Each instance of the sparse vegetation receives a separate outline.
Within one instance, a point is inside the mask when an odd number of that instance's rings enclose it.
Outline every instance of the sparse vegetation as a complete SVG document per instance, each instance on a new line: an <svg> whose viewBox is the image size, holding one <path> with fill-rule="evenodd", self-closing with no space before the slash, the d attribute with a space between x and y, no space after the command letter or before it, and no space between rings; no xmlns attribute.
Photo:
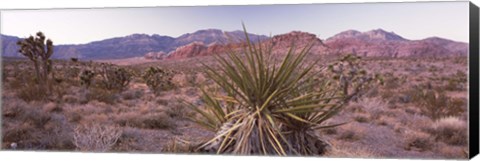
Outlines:
<svg viewBox="0 0 480 161"><path fill-rule="evenodd" d="M92 71L87 69L81 72L80 77L81 85L85 86L85 88L89 88L95 75L96 74Z"/></svg>
<svg viewBox="0 0 480 161"><path fill-rule="evenodd" d="M445 95L446 94L442 91L423 90L425 91L420 91L416 97L420 100L419 104L424 114L425 114L435 120L446 117L451 116L456 116L463 112L464 112L463 107L462 106L454 105L458 103L453 101L452 100L452 99Z"/></svg>
<svg viewBox="0 0 480 161"><path fill-rule="evenodd" d="M74 138L75 142L75 146L82 151L86 151L105 152L111 149L112 147L117 141L121 135L121 131L118 127L101 125L93 123L82 125L75 128Z"/></svg>
<svg viewBox="0 0 480 161"><path fill-rule="evenodd" d="M120 67L114 66L116 65L110 64L102 63L98 72L101 78L100 81L102 87L108 90L115 91L124 91L127 87L132 79L132 75L127 69Z"/></svg>
<svg viewBox="0 0 480 161"><path fill-rule="evenodd" d="M433 125L432 129L431 130L432 135L434 135L436 140L444 142L453 145L463 145L467 144L467 123L461 120L456 117L446 117L436 121Z"/></svg>
<svg viewBox="0 0 480 161"><path fill-rule="evenodd" d="M158 153L162 152L185 153L199 152L228 154L309 155L319 155L338 157L403 157L424 158L439 157L461 159L468 156L467 126L467 83L468 71L466 57L438 58L362 58L352 55L323 55L300 47L287 53L271 52L268 43L256 44L250 42L243 50L236 50L229 53L190 59L161 61L134 65L122 63L112 64L77 59L57 60L47 58L47 67L40 56L37 61L40 74L36 74L35 63L30 59L20 59L4 58L2 64L2 148L10 150L70 150L104 152L135 152ZM48 87L42 80L43 69L47 69ZM44 42L45 50L48 54L48 42ZM182 98L186 104L179 102L176 98ZM33 39L41 39L37 34ZM384 85L374 85L383 81Z"/></svg>
<svg viewBox="0 0 480 161"><path fill-rule="evenodd" d="M173 73L170 71L165 70L160 68L153 67L149 67L144 73L142 76L143 79L147 85L153 92L154 94L159 95L161 91L162 92L168 90L173 89L174 85L172 81L173 77Z"/></svg>

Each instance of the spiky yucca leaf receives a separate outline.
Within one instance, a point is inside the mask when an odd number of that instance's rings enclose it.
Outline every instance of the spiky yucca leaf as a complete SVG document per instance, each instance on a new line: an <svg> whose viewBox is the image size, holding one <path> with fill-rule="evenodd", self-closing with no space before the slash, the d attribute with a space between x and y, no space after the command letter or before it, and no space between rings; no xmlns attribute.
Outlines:
<svg viewBox="0 0 480 161"><path fill-rule="evenodd" d="M337 125L323 126L324 122L339 112L343 105L345 96L339 92L326 80L316 81L312 78L317 74L313 70L317 62L306 64L304 60L313 45L307 45L297 53L295 47L291 47L282 61L278 63L273 60L272 50L273 45L265 47L261 43L253 44L250 40L244 27L247 44L243 51L243 55L232 50L225 56L215 56L220 68L214 68L204 64L207 76L222 90L214 93L203 90L202 98L205 103L204 107L200 107L190 104L192 108L203 117L194 121L216 132L216 136L198 148L204 151L212 151L218 153L278 155L310 155L323 153L325 145L314 134L313 129L332 127Z"/></svg>

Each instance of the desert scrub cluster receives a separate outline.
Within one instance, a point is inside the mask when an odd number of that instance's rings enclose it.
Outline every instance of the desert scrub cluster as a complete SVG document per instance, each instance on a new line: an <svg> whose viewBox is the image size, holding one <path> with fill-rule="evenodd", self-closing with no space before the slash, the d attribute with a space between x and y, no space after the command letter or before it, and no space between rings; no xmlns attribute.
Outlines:
<svg viewBox="0 0 480 161"><path fill-rule="evenodd" d="M113 147L120 137L122 133L121 129L118 127L110 125L110 126L101 125L94 123L87 124L82 124L78 126L74 129L74 143L78 150L83 151L105 152L109 150Z"/></svg>
<svg viewBox="0 0 480 161"><path fill-rule="evenodd" d="M192 103L187 103L199 116L192 119L202 126L216 133L215 137L208 141L195 145L195 151L215 153L222 153L246 155L252 154L271 155L323 155L330 146L316 134L314 130L334 127L344 124L325 124L325 121L338 113L356 92L344 93L346 90L337 90L341 87L346 88L356 87L361 84L343 86L339 83L332 83L331 78L318 79L318 72L313 70L319 65L315 62L306 64L304 61L312 45L307 45L298 53L294 53L294 46L289 50L283 60L278 64L273 61L272 45L253 44L246 35L247 41L242 54L232 51L225 56L215 56L219 65L217 69L205 64L205 75L219 87L213 90L201 89L203 105L199 106Z"/></svg>
<svg viewBox="0 0 480 161"><path fill-rule="evenodd" d="M80 74L80 77L79 75L81 85L85 87L87 89L89 88L92 83L93 79L95 75L95 72L91 70L87 69L83 70Z"/></svg>
<svg viewBox="0 0 480 161"><path fill-rule="evenodd" d="M446 95L444 91L438 90L420 90L415 94L414 99L418 101L417 104L425 115L430 117L432 120L436 120L447 117L453 116L457 116L466 111L466 103L461 100L451 98Z"/></svg>
<svg viewBox="0 0 480 161"><path fill-rule="evenodd" d="M106 89L113 91L118 91L120 92L125 90L128 86L129 85L132 78L132 74L128 69L116 66L112 64L102 63L99 68L98 73L98 74L101 78L100 80L100 84Z"/></svg>
<svg viewBox="0 0 480 161"><path fill-rule="evenodd" d="M362 61L360 56L356 56L351 54L347 54L339 59L339 60L328 66L329 72L326 72L326 76L325 74L324 77L332 77L334 81L332 83L336 83L340 90L342 90L344 95L352 97L347 99L352 99L356 100L361 95L365 94L367 88L369 88L375 83L383 84L384 78L379 74L369 74L365 68L364 70L364 62Z"/></svg>
<svg viewBox="0 0 480 161"><path fill-rule="evenodd" d="M146 84L149 88L155 95L159 95L162 91L166 91L174 88L174 85L172 81L174 75L172 71L164 69L157 67L150 67L145 70L145 71L142 76L142 77Z"/></svg>

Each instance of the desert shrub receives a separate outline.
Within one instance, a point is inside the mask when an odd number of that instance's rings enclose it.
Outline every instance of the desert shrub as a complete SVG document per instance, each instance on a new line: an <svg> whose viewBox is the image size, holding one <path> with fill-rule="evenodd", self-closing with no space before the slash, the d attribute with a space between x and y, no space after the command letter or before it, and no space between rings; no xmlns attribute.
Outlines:
<svg viewBox="0 0 480 161"><path fill-rule="evenodd" d="M174 104L169 106L167 110L165 111L167 115L168 115L173 118L177 117L180 118L186 118L192 115L191 111L186 107L183 105L185 104L175 103Z"/></svg>
<svg viewBox="0 0 480 161"><path fill-rule="evenodd" d="M190 153L194 151L194 146L192 146L190 142L185 141L178 138L174 138L172 139L166 143L167 144L163 147L162 151L168 153L176 153L174 154L183 153Z"/></svg>
<svg viewBox="0 0 480 161"><path fill-rule="evenodd" d="M360 123L365 123L370 121L370 119L364 114L358 114L354 116L354 120Z"/></svg>
<svg viewBox="0 0 480 161"><path fill-rule="evenodd" d="M2 142L10 144L13 143L18 144L16 149L31 150L65 150L74 149L70 126L63 115L51 114L43 110L27 104L23 102L16 102L15 105L9 104L5 105L3 112L5 111L2 126Z"/></svg>
<svg viewBox="0 0 480 161"><path fill-rule="evenodd" d="M123 99L128 100L138 99L142 97L143 95L143 91L141 90L126 90L128 91L124 91L122 94Z"/></svg>
<svg viewBox="0 0 480 161"><path fill-rule="evenodd" d="M322 131L324 132L324 133L328 135L333 135L337 134L337 130L334 128L328 128Z"/></svg>
<svg viewBox="0 0 480 161"><path fill-rule="evenodd" d="M81 121L83 116L77 112L75 111L72 112L67 112L65 115L68 121L73 123L77 123L80 122L80 119Z"/></svg>
<svg viewBox="0 0 480 161"><path fill-rule="evenodd" d="M86 69L82 71L79 76L80 77L80 81L81 85L85 87L85 88L89 88L95 75L95 72L91 70Z"/></svg>
<svg viewBox="0 0 480 161"><path fill-rule="evenodd" d="M437 147L435 152L440 155L448 159L461 160L459 159L467 160L468 156L469 158L468 149L465 147L453 146L443 145L442 145Z"/></svg>
<svg viewBox="0 0 480 161"><path fill-rule="evenodd" d="M356 148L349 146L345 146L341 147L335 147L331 150L326 153L325 156L330 157L340 157L345 158L343 157L354 158L377 158L382 155L380 155L372 151L367 148Z"/></svg>
<svg viewBox="0 0 480 161"><path fill-rule="evenodd" d="M20 71L17 75L13 80L9 82L9 87L16 90L16 93L18 97L27 102L44 100L48 98L48 96L45 92L44 87L43 87L37 83L37 79L33 76L35 75L31 70L27 69Z"/></svg>
<svg viewBox="0 0 480 161"><path fill-rule="evenodd" d="M109 104L114 104L117 102L119 95L115 92L117 91L112 91L101 88L91 88L86 94L86 102L80 102L83 103L87 103L92 100L95 100Z"/></svg>
<svg viewBox="0 0 480 161"><path fill-rule="evenodd" d="M160 105L164 105L165 106L169 105L169 103L170 101L165 99L159 98L157 100L156 98L156 103Z"/></svg>
<svg viewBox="0 0 480 161"><path fill-rule="evenodd" d="M160 114L150 114L140 117L138 121L136 123L136 127L151 129L167 129L172 128L175 126L175 122L167 115L162 113Z"/></svg>
<svg viewBox="0 0 480 161"><path fill-rule="evenodd" d="M155 95L159 95L161 93L160 92L168 90L173 89L174 85L172 81L173 77L173 73L170 71L166 70L156 67L150 67L143 73L142 77L149 88L152 90Z"/></svg>
<svg viewBox="0 0 480 161"><path fill-rule="evenodd" d="M43 105L43 110L47 112L61 112L62 110L61 106L60 106L57 104L53 102L50 102Z"/></svg>
<svg viewBox="0 0 480 161"><path fill-rule="evenodd" d="M348 141L357 141L363 138L364 134L358 131L356 131L353 129L346 129L348 130L344 130L338 134L337 139Z"/></svg>
<svg viewBox="0 0 480 161"><path fill-rule="evenodd" d="M350 97L355 100L362 95L363 95L371 88L372 82L376 82L382 84L384 79L380 74L372 74L368 73L364 67L364 63L359 56L355 56L348 53L347 55L341 58L341 59L330 65L328 67L333 75L325 75L328 76L332 76L335 81L338 85L343 94Z"/></svg>
<svg viewBox="0 0 480 161"><path fill-rule="evenodd" d="M294 53L293 47L286 55L280 64L274 64L271 47L251 43L247 36L246 48L241 55L234 50L225 56L216 56L219 67L204 66L207 77L220 87L218 90L208 90L202 89L202 99L204 106L198 106L190 103L190 107L202 117L193 119L208 129L216 132L216 136L195 149L202 152L229 153L246 155L250 154L279 155L319 155L324 154L328 146L326 142L322 140L315 134L314 130L338 126L342 124L326 125L324 121L337 114L354 94L360 92L355 89L351 90L351 86L360 88L361 81L350 81L333 84L329 84L329 78L321 79L314 79L318 73L311 71L319 64L313 63L308 64L303 62L310 49L310 45L305 46L299 53ZM359 85L343 86L352 82L359 83ZM348 91L339 90L339 86Z"/></svg>
<svg viewBox="0 0 480 161"><path fill-rule="evenodd" d="M116 66L112 64L110 64L102 63L98 72L97 72L101 78L100 81L102 87L108 90L115 91L124 91L128 86L132 78L132 74L125 68Z"/></svg>
<svg viewBox="0 0 480 161"><path fill-rule="evenodd" d="M464 110L462 106L458 106L458 102L455 101L449 97L445 95L444 91L424 90L422 91L417 93L415 97L419 100L418 104L424 114L435 120L445 117L452 116L456 116L464 112Z"/></svg>
<svg viewBox="0 0 480 161"><path fill-rule="evenodd" d="M68 64L65 64L64 71L65 69L64 73L65 71L64 76L64 78L74 78L78 77L81 72L80 68L79 67Z"/></svg>
<svg viewBox="0 0 480 161"><path fill-rule="evenodd" d="M395 97L399 94L398 93L392 90L388 90L389 89L385 90L382 90L380 93L380 97L385 100L387 100L389 104L393 104L396 103Z"/></svg>
<svg viewBox="0 0 480 161"><path fill-rule="evenodd" d="M193 74L186 74L186 80L189 86L195 86L197 85L197 81L198 77L196 73L191 73Z"/></svg>
<svg viewBox="0 0 480 161"><path fill-rule="evenodd" d="M464 89L463 84L464 83L460 81L455 79L447 79L447 84L442 88L449 91L460 91Z"/></svg>
<svg viewBox="0 0 480 161"><path fill-rule="evenodd" d="M393 76L393 74L389 73L390 74L389 77L386 77L385 84L385 88L388 89L396 89L400 87L403 82L401 82L400 78Z"/></svg>
<svg viewBox="0 0 480 161"><path fill-rule="evenodd" d="M351 110L357 111L360 110L365 111L370 115L372 119L376 119L380 117L384 113L387 108L388 105L380 98L364 98L357 100L357 102L353 105L355 105L356 103L357 107L354 106L354 109Z"/></svg>
<svg viewBox="0 0 480 161"><path fill-rule="evenodd" d="M130 114L125 114L115 119L115 122L121 126L125 126L138 128L153 129L169 129L174 128L175 124L174 120L171 117L164 113L143 114L129 113Z"/></svg>
<svg viewBox="0 0 480 161"><path fill-rule="evenodd" d="M434 123L432 128L430 131L437 141L441 141L451 145L463 145L467 144L467 140L468 136L467 132L467 124L463 121L459 119L456 117L446 117L438 120Z"/></svg>
<svg viewBox="0 0 480 161"><path fill-rule="evenodd" d="M122 131L119 127L113 126L108 126L92 123L87 124L80 124L75 128L74 139L75 146L81 151L100 152L105 152L111 149L115 144L121 135Z"/></svg>
<svg viewBox="0 0 480 161"><path fill-rule="evenodd" d="M460 70L456 70L458 71L451 77L454 79L458 82L465 83L468 81L468 75L464 72Z"/></svg>
<svg viewBox="0 0 480 161"><path fill-rule="evenodd" d="M406 135L405 150L410 150L423 151L432 149L432 148L434 144L433 140L434 141L430 135L426 133L414 131L409 131L411 132L406 133Z"/></svg>
<svg viewBox="0 0 480 161"><path fill-rule="evenodd" d="M47 95L45 95L44 90L44 88L36 84L32 84L25 86L18 89L18 97L25 101L29 102L34 101L43 100L47 98Z"/></svg>

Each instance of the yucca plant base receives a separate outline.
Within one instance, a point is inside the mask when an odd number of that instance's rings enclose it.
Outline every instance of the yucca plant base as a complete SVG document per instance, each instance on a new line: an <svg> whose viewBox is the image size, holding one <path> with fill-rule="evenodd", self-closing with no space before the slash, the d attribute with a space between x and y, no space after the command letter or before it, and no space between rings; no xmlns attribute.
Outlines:
<svg viewBox="0 0 480 161"><path fill-rule="evenodd" d="M196 143L195 145L190 148L193 152L215 154L236 154L240 153L246 155L278 155L279 150L269 144L260 145L266 138L259 133L269 133L264 131L261 132L262 129L258 128L259 124L264 124L258 120L253 124L256 126L249 126L249 120L245 120L245 123L238 127L238 129L251 129L250 134L248 134L244 131L234 130L230 132L230 137L221 137L213 141ZM288 144L284 142L280 144L282 147L286 147L285 152L286 155L324 155L331 147L329 143L320 139L320 137L315 134L314 130L306 130L304 131L296 131L283 135L287 141L291 144L290 149ZM219 131L215 134L220 137L222 134L229 133L229 131L237 120L233 120L223 124ZM240 140L241 136L248 136L242 141ZM228 146L224 145L230 142ZM276 142L273 139L272 142Z"/></svg>

